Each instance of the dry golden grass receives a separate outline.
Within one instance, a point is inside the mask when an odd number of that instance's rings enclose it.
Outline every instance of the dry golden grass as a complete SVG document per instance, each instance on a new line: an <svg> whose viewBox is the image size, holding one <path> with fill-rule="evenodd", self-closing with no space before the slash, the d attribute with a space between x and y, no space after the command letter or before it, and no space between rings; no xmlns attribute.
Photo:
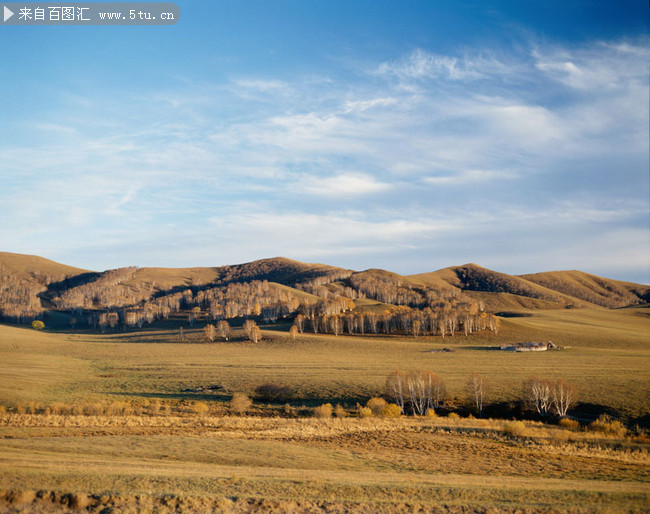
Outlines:
<svg viewBox="0 0 650 514"><path fill-rule="evenodd" d="M199 385L224 384L231 391L253 392L257 386L270 381L291 387L294 392L293 404L343 403L351 407L383 392L386 376L394 370L430 369L444 378L452 401L463 403L466 378L472 372L482 373L489 387L487 402L517 400L523 381L532 376L566 380L578 387L579 401L610 406L623 414L639 416L650 411L650 350L646 334L650 332L650 318L639 314L643 308L611 311L566 310L537 312L531 317L505 319L498 336L488 332L466 336L420 338L343 336L303 334L294 341L284 333L264 330L264 341L258 344L242 342L208 344L200 340L201 328L188 332L187 338L197 343L181 343L177 332L160 330L109 334L89 334L41 333L25 328L0 326L0 404L12 405L29 401L86 403L110 397L214 400L229 401L229 393L202 395L182 393L184 389ZM567 350L523 354L489 350L504 341L543 340L550 339ZM433 348L454 348L452 353L429 353Z"/></svg>
<svg viewBox="0 0 650 514"><path fill-rule="evenodd" d="M452 401L461 402L468 373L481 372L490 387L488 401L517 399L522 381L533 375L565 379L577 385L582 401L604 404L636 417L649 411L650 353L647 337L650 319L642 308L613 311L536 311L532 317L506 319L498 336L490 333L442 338L424 338L300 335L295 342L282 332L265 329L263 342L206 343L199 340L200 328L187 334L191 342L181 343L175 331L161 330L106 334L36 332L25 328L0 326L0 405L11 408L0 412L0 489L28 492L0 497L0 510L7 510L23 497L28 507L52 500L49 492L40 499L28 491L55 491L57 506L66 492L92 505L113 506L116 510L215 509L217 504L244 511L264 506L285 511L315 509L373 512L440 508L509 510L642 511L649 503L650 461L643 437L621 439L617 434L521 422L511 429L501 421L448 416L390 419L379 417L358 418L355 406L382 392L386 376L394 370L431 369L445 379ZM247 417L225 416L233 391L253 392L257 386L269 382L290 386L295 393L287 407L254 405ZM518 354L488 350L502 341L551 340L570 349L536 354ZM337 417L321 419L303 417L325 402L346 407L333 410ZM207 384L224 384L229 392L187 393L185 389ZM444 346L456 350L449 353L429 353ZM281 411L285 418L258 417ZM91 495L106 492L102 501Z"/></svg>
<svg viewBox="0 0 650 514"><path fill-rule="evenodd" d="M141 495L155 502L165 495L178 495L185 501L213 501L227 497L245 498L247 503L262 498L271 502L297 502L295 509L307 508L311 502L328 502L329 510L362 511L401 510L416 503L427 509L445 506L507 510L514 507L541 510L552 508L599 510L643 508L648 500L649 462L646 446L598 441L559 442L547 436L557 429L537 423L526 423L527 436L514 438L500 434L501 423L489 420L435 418L297 419L222 417L53 416L12 414L0 417L0 490L38 490L66 492L85 497L102 491L123 497Z"/></svg>

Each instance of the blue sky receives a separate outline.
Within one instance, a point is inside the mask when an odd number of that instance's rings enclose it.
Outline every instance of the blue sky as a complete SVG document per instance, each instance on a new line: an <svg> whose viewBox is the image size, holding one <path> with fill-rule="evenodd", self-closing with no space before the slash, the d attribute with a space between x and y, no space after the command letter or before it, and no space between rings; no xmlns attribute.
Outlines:
<svg viewBox="0 0 650 514"><path fill-rule="evenodd" d="M0 238L2 250L36 254L85 268L104 269L122 266L209 266L238 263L277 255L357 269L377 267L415 274L471 261L509 274L574 268L615 278L650 283L648 107L648 12L646 2L566 1L527 2L389 1L234 1L177 1L183 15L177 25L156 27L0 27L3 62L0 72Z"/></svg>

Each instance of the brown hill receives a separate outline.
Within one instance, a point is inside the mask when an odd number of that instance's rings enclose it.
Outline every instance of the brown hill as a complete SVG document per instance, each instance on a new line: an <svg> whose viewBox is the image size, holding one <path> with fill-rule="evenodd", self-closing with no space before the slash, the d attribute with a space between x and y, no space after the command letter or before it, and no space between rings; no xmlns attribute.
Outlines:
<svg viewBox="0 0 650 514"><path fill-rule="evenodd" d="M604 278L576 270L566 271L544 272L519 276L524 279L549 289L563 293L590 303L609 308L615 308L650 302L650 286L643 285Z"/></svg>
<svg viewBox="0 0 650 514"><path fill-rule="evenodd" d="M5 273L24 279L36 281L45 284L55 281L90 272L87 270L66 265L38 256L21 254L6 252L0 252L0 268L3 268Z"/></svg>
<svg viewBox="0 0 650 514"><path fill-rule="evenodd" d="M524 308L555 308L578 307L592 307L596 305L584 300L544 286L517 276L508 275L485 268L472 263L451 267L425 274L413 275L406 277L413 283L431 284L441 288L449 286L486 301L492 306L491 310L513 307L517 304ZM485 294L477 295L472 293L493 293L496 297L486 297ZM523 298L536 300L536 302L517 300Z"/></svg>
<svg viewBox="0 0 650 514"><path fill-rule="evenodd" d="M650 301L650 286L608 279L578 271L548 272L517 276L508 275L470 263L427 273L405 276L384 270L374 269L358 272L327 265L305 263L281 257L266 259L235 265L187 268L124 268L97 273L65 265L37 256L0 252L0 295L5 305L11 304L12 318L20 319L20 306L29 304L29 315L37 313L39 308L63 307L72 303L60 300L71 299L73 305L103 305L102 301L92 299L96 294L119 299L108 306L132 305L164 295L178 293L191 289L194 293L207 288L224 287L230 284L264 281L282 285L285 292L302 299L335 298L340 295L356 299L365 297L385 305L408 305L421 308L435 300L436 294L449 299L461 292L481 302L489 311L578 307L587 308L612 308L638 304Z"/></svg>

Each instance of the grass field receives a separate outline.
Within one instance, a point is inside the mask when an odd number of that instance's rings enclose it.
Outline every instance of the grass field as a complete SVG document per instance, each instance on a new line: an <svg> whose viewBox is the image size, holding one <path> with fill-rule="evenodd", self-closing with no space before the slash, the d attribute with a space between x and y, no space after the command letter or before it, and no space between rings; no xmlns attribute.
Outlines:
<svg viewBox="0 0 650 514"><path fill-rule="evenodd" d="M648 309L535 311L532 316L504 319L499 334L487 333L425 338L301 335L294 342L282 331L267 327L263 342L204 343L197 328L182 343L176 331L159 328L130 333L40 332L13 326L0 325L0 404L10 408L35 402L47 407L60 402L72 405L126 401L145 404L159 398L165 404L186 406L175 419L171 413L154 416L76 416L3 414L0 418L0 490L0 508L60 508L63 503L97 509L112 506L116 511L164 509L244 511L253 509L359 511L478 508L595 511L643 511L648 505L650 470L647 443L629 440L594 440L551 427L531 426L527 437L510 437L502 432L500 421L401 418L397 420L224 417L231 391L252 392L258 385L271 381L294 388L293 406L340 403L351 408L382 392L386 376L394 370L430 369L445 378L450 404L463 405L465 380L471 372L483 374L489 386L488 402L517 400L523 380L532 376L563 378L577 385L582 404L595 404L628 418L640 418L650 412L650 320ZM491 350L503 342L550 339L566 350L522 354ZM229 391L212 394L186 393L185 388L222 383ZM205 401L212 407L207 418L191 413L191 401ZM258 405L252 412L265 416L282 413ZM430 352L447 347L454 352Z"/></svg>

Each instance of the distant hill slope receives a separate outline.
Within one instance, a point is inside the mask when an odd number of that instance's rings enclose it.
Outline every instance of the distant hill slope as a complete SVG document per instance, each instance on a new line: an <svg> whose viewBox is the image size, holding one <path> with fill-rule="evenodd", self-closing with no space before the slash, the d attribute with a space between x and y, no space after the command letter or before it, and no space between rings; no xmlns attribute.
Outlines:
<svg viewBox="0 0 650 514"><path fill-rule="evenodd" d="M15 275L23 279L28 279L37 280L41 283L46 283L46 277L50 277L51 281L55 281L89 272L89 270L69 266L38 256L21 254L6 252L0 252L0 267L4 269L5 273Z"/></svg>
<svg viewBox="0 0 650 514"><path fill-rule="evenodd" d="M526 280L540 285L548 289L554 290L590 303L609 308L623 307L643 302L650 302L650 286L645 286L638 284L604 278L576 270L567 271L544 272L519 276Z"/></svg>
<svg viewBox="0 0 650 514"><path fill-rule="evenodd" d="M605 301L606 296L601 297L599 302L593 301L598 298L579 289L571 282L563 283L559 277L544 277L544 273L534 275L514 276L501 273L471 263L460 266L451 267L429 273L407 276L412 283L433 284L442 288L446 284L483 300L494 310L501 308L512 308L518 304L525 308L537 308L596 307L623 306L620 301L621 295L615 292L609 302ZM636 284L630 284L626 298L630 301L626 305L638 304L644 301L642 296L629 293L633 286L640 292L648 287ZM484 294L477 295L471 293L498 293L492 297L488 297ZM613 283L618 282L600 278L602 282ZM536 300L535 302L516 300L523 298ZM571 294L578 291L584 294ZM536 281L530 278L537 277Z"/></svg>
<svg viewBox="0 0 650 514"><path fill-rule="evenodd" d="M264 281L282 285L285 292L301 299L315 301L319 298L335 298L340 295L356 299L366 297L384 305L421 305L424 300L438 294L442 297L452 298L460 292L479 301L491 312L514 309L552 309L572 307L593 308L613 308L650 302L650 286L608 279L578 271L558 271L515 276L502 273L471 263L426 273L404 276L386 270L372 269L358 272L324 264L305 263L281 257L264 259L242 264L213 267L178 268L134 267L94 272L61 264L38 256L0 252L1 297L13 305L30 304L30 313L38 312L39 300L43 308L69 305L59 299L85 296L87 305L102 305L101 301L92 300L93 295L113 295L121 299L113 305L132 305L167 294L178 293L191 289L194 293L207 288L224 287L230 284Z"/></svg>

